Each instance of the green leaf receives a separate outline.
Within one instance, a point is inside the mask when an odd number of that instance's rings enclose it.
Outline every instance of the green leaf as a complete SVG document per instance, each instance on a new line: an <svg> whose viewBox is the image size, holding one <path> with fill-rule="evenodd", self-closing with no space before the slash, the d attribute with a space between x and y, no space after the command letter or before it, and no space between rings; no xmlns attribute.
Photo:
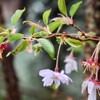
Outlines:
<svg viewBox="0 0 100 100"><path fill-rule="evenodd" d="M32 36L37 37L42 37L47 35L47 33L43 31L39 31L41 32L37 32L32 35Z"/></svg>
<svg viewBox="0 0 100 100"><path fill-rule="evenodd" d="M16 34L12 34L8 39L9 42L15 41L21 39L23 36L23 34L17 33Z"/></svg>
<svg viewBox="0 0 100 100"><path fill-rule="evenodd" d="M22 22L25 23L36 28L36 29L43 30L45 30L43 29L45 28L40 25L31 21L27 21L29 20Z"/></svg>
<svg viewBox="0 0 100 100"><path fill-rule="evenodd" d="M24 41L21 41L20 45L19 43L18 45L14 50L10 52L6 55L7 57L11 54L17 54L25 50L28 44L29 43L25 40L22 40Z"/></svg>
<svg viewBox="0 0 100 100"><path fill-rule="evenodd" d="M32 46L34 52L34 56L38 55L40 53L42 46L40 43L36 43L36 44Z"/></svg>
<svg viewBox="0 0 100 100"><path fill-rule="evenodd" d="M21 52L25 50L28 44L29 43L25 40L23 40L20 44L17 49L19 53L20 52Z"/></svg>
<svg viewBox="0 0 100 100"><path fill-rule="evenodd" d="M51 11L51 8L50 10L46 10L43 14L43 21L45 25L48 25L48 19L50 15Z"/></svg>
<svg viewBox="0 0 100 100"><path fill-rule="evenodd" d="M7 29L5 29L1 27L0 28L0 33L6 30Z"/></svg>
<svg viewBox="0 0 100 100"><path fill-rule="evenodd" d="M87 33L87 34L91 36L95 36L96 34L96 32L91 31Z"/></svg>
<svg viewBox="0 0 100 100"><path fill-rule="evenodd" d="M56 37L56 41L59 43L61 43L62 39L61 37Z"/></svg>
<svg viewBox="0 0 100 100"><path fill-rule="evenodd" d="M0 36L7 36L9 34L9 30L8 29L4 29L0 27Z"/></svg>
<svg viewBox="0 0 100 100"><path fill-rule="evenodd" d="M61 25L61 22L52 22L49 24L49 28L50 32L52 32Z"/></svg>
<svg viewBox="0 0 100 100"><path fill-rule="evenodd" d="M18 21L20 17L21 17L25 10L25 8L22 10L16 10L16 11L11 18L11 24L16 25L16 24Z"/></svg>
<svg viewBox="0 0 100 100"><path fill-rule="evenodd" d="M34 34L35 28L32 26L29 30L30 35L33 35Z"/></svg>
<svg viewBox="0 0 100 100"><path fill-rule="evenodd" d="M70 46L77 48L85 44L81 41L69 38L67 38L66 41Z"/></svg>
<svg viewBox="0 0 100 100"><path fill-rule="evenodd" d="M39 49L43 46L39 43L37 43L32 46L33 50L38 51L38 49Z"/></svg>
<svg viewBox="0 0 100 100"><path fill-rule="evenodd" d="M70 9L70 16L73 17L76 12L77 11L79 7L82 2L81 0L80 2L73 4Z"/></svg>
<svg viewBox="0 0 100 100"><path fill-rule="evenodd" d="M55 50L53 45L49 40L45 39L44 39L40 38L42 39L38 39L38 41L42 46L52 59L54 59L55 54Z"/></svg>
<svg viewBox="0 0 100 100"><path fill-rule="evenodd" d="M67 16L67 12L65 0L58 0L58 7L61 13L62 13Z"/></svg>
<svg viewBox="0 0 100 100"><path fill-rule="evenodd" d="M0 44L4 41L5 37L1 36L0 37Z"/></svg>

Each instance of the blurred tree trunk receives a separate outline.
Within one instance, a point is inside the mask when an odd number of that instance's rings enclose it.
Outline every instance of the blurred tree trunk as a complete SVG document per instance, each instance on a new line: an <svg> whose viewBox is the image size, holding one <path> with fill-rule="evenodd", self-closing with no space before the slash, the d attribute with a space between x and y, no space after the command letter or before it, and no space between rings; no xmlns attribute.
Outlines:
<svg viewBox="0 0 100 100"><path fill-rule="evenodd" d="M18 87L18 83L14 68L13 63L13 56L11 55L8 57L6 57L7 52L4 52L2 63L2 66L4 78L6 85L6 95L5 100L20 100L20 93Z"/></svg>
<svg viewBox="0 0 100 100"><path fill-rule="evenodd" d="M6 55L9 51L8 50L4 51L3 55L2 66L2 67L4 79L6 86L5 85L6 89L6 95L5 98L4 96L5 100L20 100L20 94L18 86L18 82L14 68L13 63L13 57L12 55L8 57L6 57ZM12 14L18 7L18 4L20 3L15 4L17 3L13 1L15 0L0 0L0 26L4 26L4 24L7 18L9 18ZM9 48L11 49L11 45ZM16 0L18 1L20 0Z"/></svg>
<svg viewBox="0 0 100 100"><path fill-rule="evenodd" d="M96 33L97 36L100 36L100 0L87 0L86 3L86 26L88 31L92 31ZM98 76L99 76L98 79L99 77L99 81L100 81L100 70L98 74L99 74ZM100 100L100 96L98 96L97 100ZM99 59L100 59L100 58L99 57ZM100 63L100 60L99 61Z"/></svg>
<svg viewBox="0 0 100 100"><path fill-rule="evenodd" d="M96 35L100 36L100 0L87 0L86 9L86 23L87 29L88 31L92 31L96 32Z"/></svg>

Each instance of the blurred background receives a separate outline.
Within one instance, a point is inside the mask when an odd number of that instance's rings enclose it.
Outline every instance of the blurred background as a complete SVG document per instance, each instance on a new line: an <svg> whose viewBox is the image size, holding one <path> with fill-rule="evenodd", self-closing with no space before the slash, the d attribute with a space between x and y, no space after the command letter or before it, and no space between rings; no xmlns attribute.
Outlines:
<svg viewBox="0 0 100 100"><path fill-rule="evenodd" d="M15 56L11 56L7 58L5 56L6 55L8 51L4 52L4 59L0 61L0 100L86 100L86 99L81 93L81 86L83 78L83 70L81 66L80 68L80 63L82 58L83 52L76 52L75 55L79 64L78 65L78 72L73 72L69 75L72 79L74 83L67 86L65 85L61 85L58 90L54 90L52 87L44 88L41 79L42 81L41 77L39 77L38 73L40 69L47 68L53 69L55 65L55 61L52 60L43 49L42 52L34 58L34 51L31 55L25 52L19 53L19 54ZM43 24L42 21L42 15L44 11L49 9L52 8L52 13L51 11L50 19L56 17L58 13L60 13L57 6L57 0L0 0L0 25L1 27L5 27L11 29L12 27L11 23L10 22L11 17L16 10L17 9L23 9L25 6L26 10L25 13L24 13L19 22L17 25L17 32L23 33L24 34L28 34L29 32L29 27L21 23L25 20L29 20L34 22ZM83 2L78 11L74 17L74 20L76 24L77 25L82 29L85 31L89 31L91 30L97 32L98 36L100 32L100 26L98 26L98 22L100 23L98 20L98 15L100 19L100 17L98 14L96 18L95 19L94 14L95 13L100 14L99 8L100 6L100 2L99 0L93 1L95 0L83 0ZM59 65L60 69L64 69L65 64L64 62L65 56L69 54L67 50L68 46L63 46L61 50ZM67 27L63 27L61 30L70 33L74 33L78 31L73 28ZM72 4L77 2L81 0L66 0L67 9L69 10ZM55 44L55 48L57 51L58 45L54 39L50 40ZM15 47L17 43L14 43L9 45L11 50ZM91 49L87 49L87 53L89 53Z"/></svg>

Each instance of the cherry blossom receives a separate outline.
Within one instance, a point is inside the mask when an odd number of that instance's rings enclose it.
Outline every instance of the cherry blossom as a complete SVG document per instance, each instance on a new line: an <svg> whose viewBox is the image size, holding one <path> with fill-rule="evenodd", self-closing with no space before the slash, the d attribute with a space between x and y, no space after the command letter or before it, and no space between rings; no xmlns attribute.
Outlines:
<svg viewBox="0 0 100 100"><path fill-rule="evenodd" d="M90 58L85 61L82 61L82 64L85 68L84 73L87 69L87 71L91 71L93 75L95 72L97 68L98 70L99 66L98 61L94 60Z"/></svg>
<svg viewBox="0 0 100 100"><path fill-rule="evenodd" d="M88 95L89 93L88 97L88 100L96 100L96 91L99 90L100 90L100 82L97 81L91 78L86 80L85 80L82 85L82 94L83 92L86 88L87 86L88 90Z"/></svg>
<svg viewBox="0 0 100 100"><path fill-rule="evenodd" d="M61 83L66 84L67 84L68 86L69 82L74 82L66 75L65 75L63 70L59 73L60 72L53 71L49 69L43 69L45 70L40 70L39 73L39 75L43 77L42 82L43 80L43 84L44 88L46 85L47 87L53 85L51 84L55 83L55 87L58 88Z"/></svg>
<svg viewBox="0 0 100 100"><path fill-rule="evenodd" d="M99 42L96 47L91 57L85 61L82 62L82 64L85 68L85 71L84 72L87 70L92 72L92 74L95 74L95 71L98 70L99 66L98 61L98 57L100 49L100 42Z"/></svg>
<svg viewBox="0 0 100 100"><path fill-rule="evenodd" d="M77 63L74 57L70 55L68 57L67 55L64 61L65 63L66 61L65 68L65 73L69 74L73 71L75 70L76 72L78 68L77 65Z"/></svg>

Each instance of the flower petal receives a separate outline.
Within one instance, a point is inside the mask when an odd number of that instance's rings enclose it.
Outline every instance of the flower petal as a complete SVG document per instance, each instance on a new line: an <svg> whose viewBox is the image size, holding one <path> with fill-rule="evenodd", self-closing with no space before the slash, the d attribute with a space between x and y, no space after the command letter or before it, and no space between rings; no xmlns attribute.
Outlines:
<svg viewBox="0 0 100 100"><path fill-rule="evenodd" d="M45 70L40 70L39 73L40 76L44 77L50 75L54 74L53 73L53 71L49 69L43 69Z"/></svg>
<svg viewBox="0 0 100 100"><path fill-rule="evenodd" d="M77 71L78 70L77 63L74 59L73 62L73 66L75 71Z"/></svg>
<svg viewBox="0 0 100 100"><path fill-rule="evenodd" d="M45 79L44 77L42 81L44 82L43 84L44 88L46 86L51 86L53 82L53 81L54 80L49 77L45 77Z"/></svg>
<svg viewBox="0 0 100 100"><path fill-rule="evenodd" d="M88 84L88 80L84 81L83 80L82 87L82 92L81 90L82 94L86 88Z"/></svg>
<svg viewBox="0 0 100 100"><path fill-rule="evenodd" d="M67 84L68 85L70 80L70 82L73 82L67 75L61 74L59 78L59 79L63 84Z"/></svg>
<svg viewBox="0 0 100 100"><path fill-rule="evenodd" d="M94 87L88 97L88 100L96 100L96 89Z"/></svg>
<svg viewBox="0 0 100 100"><path fill-rule="evenodd" d="M65 63L65 72L66 74L70 74L72 70L72 66L73 67L71 63L67 63L66 65Z"/></svg>
<svg viewBox="0 0 100 100"><path fill-rule="evenodd" d="M88 92L90 95L93 90L95 84L91 81L89 81L88 84Z"/></svg>

